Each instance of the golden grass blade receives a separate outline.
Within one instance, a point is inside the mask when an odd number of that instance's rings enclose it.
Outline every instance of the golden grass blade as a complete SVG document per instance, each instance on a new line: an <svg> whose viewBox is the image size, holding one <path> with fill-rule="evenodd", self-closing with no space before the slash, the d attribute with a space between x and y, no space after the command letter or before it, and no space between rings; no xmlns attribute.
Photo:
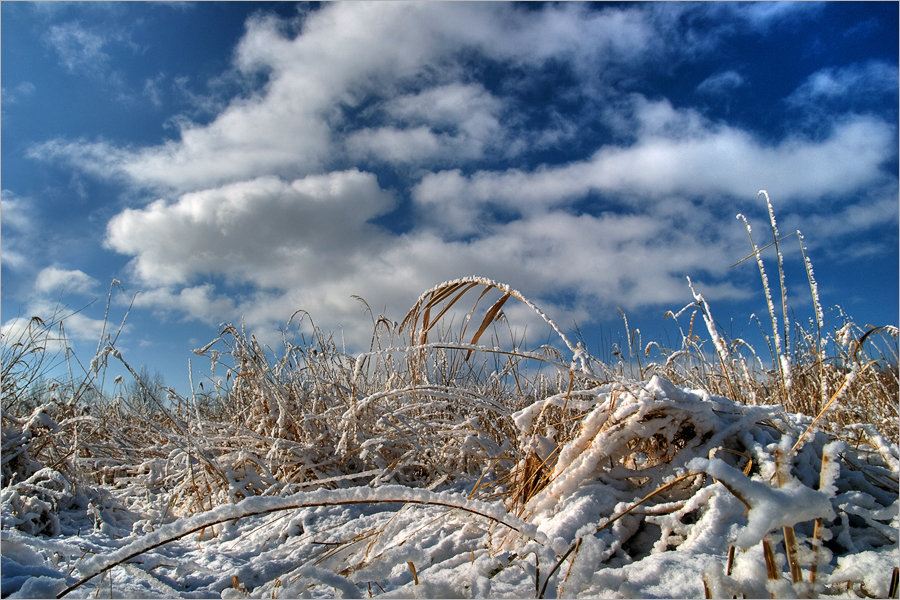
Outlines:
<svg viewBox="0 0 900 600"><path fill-rule="evenodd" d="M818 517L815 521L812 543L813 556L810 567L810 583L814 586L817 578L819 551L819 547L821 543L821 532L823 524L823 519Z"/></svg>
<svg viewBox="0 0 900 600"><path fill-rule="evenodd" d="M444 307L433 320L429 321L428 317L428 313L431 307L435 305L437 301L433 300L428 303L425 316L423 320L423 332L420 344L427 344L427 334L440 320L443 316L457 301L479 283L472 283L467 286L445 305ZM463 284L459 284L459 286L454 286L454 291Z"/></svg>
<svg viewBox="0 0 900 600"><path fill-rule="evenodd" d="M419 343L420 345L424 345L426 343L428 330L430 329L429 323L430 311L431 306L429 305L425 308L422 320L422 332L420 336ZM414 330L411 334L414 334Z"/></svg>
<svg viewBox="0 0 900 600"><path fill-rule="evenodd" d="M798 583L802 581L802 572L798 557L798 551L795 531L793 526L784 526L783 529L785 551L791 575L792 583ZM786 453L781 448L777 448L774 454L776 465L776 475L778 487L782 487L789 483L789 476L793 451Z"/></svg>
<svg viewBox="0 0 900 600"><path fill-rule="evenodd" d="M427 303L427 306L433 306L440 302L451 295L457 290L465 285L465 282L458 282L449 285L442 289L437 291L431 295L431 297ZM479 283L469 284L469 288L473 287Z"/></svg>
<svg viewBox="0 0 900 600"><path fill-rule="evenodd" d="M707 575L704 573L702 577L703 584L704 590L704 595L705 599L709 600L713 598L707 579Z"/></svg>
<svg viewBox="0 0 900 600"><path fill-rule="evenodd" d="M791 575L792 583L798 583L802 581L802 571L797 557L798 550L795 531L792 525L783 527L784 543Z"/></svg>
<svg viewBox="0 0 900 600"><path fill-rule="evenodd" d="M471 345L476 345L481 336L488 327L496 318L505 302L512 296L508 291L488 310L478 330L471 340ZM472 352L471 348L466 355L465 360L468 360Z"/></svg>
<svg viewBox="0 0 900 600"><path fill-rule="evenodd" d="M477 307L481 300L494 286L487 285L478 298L469 313L470 318L473 315ZM467 330L469 321L468 319L465 324L461 335L461 339L465 339L465 334Z"/></svg>
<svg viewBox="0 0 900 600"><path fill-rule="evenodd" d="M581 542L583 538L579 538L576 543L576 545L566 574L564 578L563 583L564 584L566 583L571 573L571 570L574 564L574 562L579 550Z"/></svg>
<svg viewBox="0 0 900 600"><path fill-rule="evenodd" d="M767 535L762 542L768 580L779 580L780 576L771 543L770 543Z"/></svg>

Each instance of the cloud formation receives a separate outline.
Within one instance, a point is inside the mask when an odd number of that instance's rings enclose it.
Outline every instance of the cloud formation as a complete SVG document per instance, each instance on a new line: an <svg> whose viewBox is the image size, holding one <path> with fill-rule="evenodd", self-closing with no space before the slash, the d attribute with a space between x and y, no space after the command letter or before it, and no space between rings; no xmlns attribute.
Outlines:
<svg viewBox="0 0 900 600"><path fill-rule="evenodd" d="M800 11L819 9L789 5L587 7L573 3L527 10L504 3L334 3L291 23L263 14L250 19L234 54L234 73L247 79L263 76L264 84L235 98L205 125L178 117L179 138L156 146L122 147L103 140L51 140L31 148L31 157L66 162L96 176L115 178L152 195L152 201L123 210L109 221L105 247L130 257L133 276L144 289L136 304L215 323L243 317L249 326L272 331L298 308L308 310L326 330L359 321L361 306L351 295L363 295L375 309L410 306L417 295L440 281L475 274L507 282L552 304L560 319L587 321L614 305L630 308L678 302L687 295L685 274L705 281L708 300L745 294L725 277L730 256L743 251L747 235L734 224L734 213L750 211L762 187L789 211L790 223L828 233L846 224L861 230L878 220L871 206L847 206L833 215L815 214L817 204L873 186L896 191L896 178L881 167L896 150L896 128L863 110L828 115L828 132L813 137L791 130L774 140L641 91L631 80L640 69L694 59L739 26L767 30ZM797 105L854 93L854 88L882 89L897 69L878 62L815 73L785 101ZM91 53L102 59L103 44L74 29L50 33L56 47L71 46L72 65ZM735 70L723 69L691 88L704 95L721 95L751 83ZM725 25L698 37L682 25L705 10L731 15ZM40 285L89 283L72 272L47 271ZM588 127L597 134L589 147L569 149L567 143ZM147 80L147 94L156 94L156 80ZM534 152L549 152L535 167ZM403 214L408 226L391 226Z"/></svg>
<svg viewBox="0 0 900 600"><path fill-rule="evenodd" d="M897 91L898 66L881 61L870 61L862 64L857 63L842 67L823 69L813 74L794 92L786 100L790 105L802 107L817 102L839 101L852 102L861 97L895 95Z"/></svg>
<svg viewBox="0 0 900 600"><path fill-rule="evenodd" d="M54 267L43 268L38 274L34 286L35 291L42 294L59 294L63 293L88 294L94 293L98 285L96 280L80 270L67 270Z"/></svg>

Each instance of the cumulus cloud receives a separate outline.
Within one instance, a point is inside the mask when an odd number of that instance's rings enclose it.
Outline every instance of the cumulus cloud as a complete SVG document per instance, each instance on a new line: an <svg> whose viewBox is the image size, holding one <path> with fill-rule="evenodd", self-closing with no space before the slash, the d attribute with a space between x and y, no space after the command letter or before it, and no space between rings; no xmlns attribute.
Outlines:
<svg viewBox="0 0 900 600"><path fill-rule="evenodd" d="M108 223L105 247L131 257L132 274L145 289L135 304L214 323L239 319L270 336L297 309L307 310L324 330L359 327L362 306L352 296L363 295L375 311L404 309L423 291L444 280L475 274L510 283L552 308L559 321L595 319L611 308L674 304L689 297L684 276L702 278L707 299L742 297L743 292L725 279L729 259L746 251L746 235L733 221L764 187L803 224L827 229L844 216L860 231L873 222L873 212L859 207L809 220L818 202L872 185L896 189L896 180L880 168L896 148L896 128L873 116L849 113L831 121L828 133L814 138L792 133L767 141L739 126L708 120L699 111L629 91L625 73L637 65L689 59L692 53L715 44L724 29L702 39L684 31L683 16L702 17L703 10L735 13L731 26L772 27L803 7L763 5L640 5L591 10L577 3L548 6L530 12L505 3L333 3L306 15L297 31L268 15L252 17L233 56L236 76L265 76L266 84L220 108L209 124L195 124L183 115L170 121L181 131L179 139L148 147L121 147L103 140L51 140L31 148L31 157L69 163L96 176L116 177L154 195L154 201L123 210ZM828 71L810 79L792 98L810 98L844 93L858 81L883 80L884 65ZM520 158L535 149L560 151L586 123L605 133L577 157L538 165ZM737 71L724 69L700 84L698 94L723 94L747 83ZM410 229L399 235L377 225L405 202L414 208ZM390 168L400 183L387 185L366 169ZM46 280L78 281L74 272L47 271ZM502 82L492 81L486 63L513 74ZM541 87L555 78L573 83L548 91ZM363 325L347 334L360 341L371 332ZM103 51L86 37L81 48ZM157 80L147 80L151 99ZM547 98L546 107L527 98ZM565 108L583 101L583 111Z"/></svg>
<svg viewBox="0 0 900 600"><path fill-rule="evenodd" d="M73 311L50 300L42 298L35 298L27 305L26 316L19 316L6 320L0 328L4 337L11 340L20 339L28 330L32 317L40 317L46 325L63 322L62 330L58 325L45 330L43 334L36 340L50 352L63 351L67 348L67 342L80 341L88 341L95 342L99 340L104 330L104 321L100 319L93 319L78 311Z"/></svg>
<svg viewBox="0 0 900 600"><path fill-rule="evenodd" d="M262 287L283 289L306 280L350 276L360 255L378 252L386 237L386 233L367 221L392 208L394 201L390 194L380 189L375 176L355 170L310 176L290 182L269 176L183 195L173 202L160 199L141 209L127 209L114 217L108 225L107 247L121 253L135 256L132 267L143 282L158 285L183 284L196 275L222 274L238 282L249 282Z"/></svg>
<svg viewBox="0 0 900 600"><path fill-rule="evenodd" d="M426 230L382 239L376 251L357 252L362 242L353 236L341 237L353 264L334 263L326 252L297 253L285 264L255 261L251 241L242 246L236 239L231 255L221 257L218 273L231 273L238 264L253 264L256 270L245 269L241 281L280 281L279 288L256 287L249 291L226 296L211 284L161 286L139 295L135 305L172 311L213 324L239 319L263 341L277 344L277 331L298 308L309 312L317 325L328 331L344 331L348 340L365 341L372 332L354 295L363 296L377 314L387 309L387 315L398 320L419 295L439 282L473 274L513 284L563 323L583 322L614 314L614 306L630 309L652 305L682 302L687 296L685 275L699 276L726 270L729 252L709 253L710 240L719 248L743 248L746 242L740 231L714 233L719 224L701 214L671 222L648 215L573 215L555 211L495 226L490 234L466 241L449 241ZM706 293L712 299L744 297L742 291L712 275ZM512 309L519 325L540 326L534 315ZM574 301L557 298L573 295Z"/></svg>
<svg viewBox="0 0 900 600"><path fill-rule="evenodd" d="M0 222L4 228L24 232L32 229L32 217L29 203L25 199L18 197L9 190L3 190L0 196L0 212L2 212L2 219Z"/></svg>
<svg viewBox="0 0 900 600"><path fill-rule="evenodd" d="M36 292L52 294L63 291L67 293L86 294L95 293L98 284L97 280L80 270L67 270L54 267L47 267L39 272L35 281L34 288Z"/></svg>
<svg viewBox="0 0 900 600"><path fill-rule="evenodd" d="M365 128L349 135L346 144L352 156L397 163L425 163L437 159L454 162L482 158L487 150L501 148L508 134L499 119L506 108L502 100L493 96L479 84L453 83L432 88L416 94L402 95L384 102L379 111L392 122L407 125L402 129L392 125L375 128Z"/></svg>
<svg viewBox="0 0 900 600"><path fill-rule="evenodd" d="M61 351L66 349L66 341L99 341L105 321L87 316L80 310L74 310L62 304L60 298L69 297L73 294L82 296L96 294L98 285L97 280L78 269L67 270L52 266L38 271L30 291L23 313L7 320L2 324L2 335L8 339L17 339L28 331L32 317L38 317L51 327L45 329L40 341L50 351ZM3 196L3 224L7 225L8 206L16 201ZM31 227L31 223L23 223L24 217L15 217L10 213L9 218L18 228ZM15 254L7 250L4 242L3 263L6 267ZM61 320L63 324L61 330L58 324Z"/></svg>
<svg viewBox="0 0 900 600"><path fill-rule="evenodd" d="M642 12L621 10L591 11L579 6L550 7L542 13L529 13L504 4L480 4L406 3L335 4L307 15L301 34L291 39L276 17L252 17L235 53L235 68L248 77L263 72L269 81L260 93L234 99L211 123L201 126L180 120L180 140L138 150L116 147L103 142L53 140L32 148L32 157L66 161L95 173L118 174L138 184L186 190L206 188L267 174L291 178L321 171L336 155L334 130L345 123L344 108L351 109L370 99L394 98L403 86L416 85L427 88L384 107L393 115L454 128L458 135L444 135L418 125L360 132L348 140L352 150L364 153L388 149L388 159L405 160L396 143L398 137L444 154L470 142L494 137L499 103L478 87L457 82L466 73L460 61L463 52L478 52L488 58L532 69L558 57L572 61L581 72L597 74L597 62L629 61L640 54L643 45L655 42ZM101 57L102 42L75 28L60 37L85 40L81 46ZM472 111L465 110L464 103L474 101Z"/></svg>
<svg viewBox="0 0 900 600"><path fill-rule="evenodd" d="M98 341L104 328L104 320L89 317L80 310L71 308L61 303L61 298L76 295L92 295L96 293L98 284L97 280L80 270L69 270L50 266L39 271L32 287L23 313L7 320L2 325L2 334L9 339L17 339L28 330L32 317L39 317L49 327L44 330L42 341L49 351L65 351L67 341ZM4 266L11 258L4 247L3 256ZM59 327L60 321L64 325Z"/></svg>
<svg viewBox="0 0 900 600"><path fill-rule="evenodd" d="M138 307L147 307L159 312L167 313L173 311L188 318L215 324L223 321L235 319L235 304L232 299L222 294L217 294L212 283L194 286L175 288L170 286L156 287L139 293L135 296L134 305Z"/></svg>
<svg viewBox="0 0 900 600"><path fill-rule="evenodd" d="M675 111L667 101L653 103L639 100L636 129L641 132L639 141L629 147L607 146L597 151L590 159L527 172L515 168L501 172L479 171L465 177L458 169L426 175L413 190L413 197L434 226L453 235L470 235L478 231L484 213L495 203L514 211L531 213L568 204L591 192L612 193L625 200L631 198L646 206L647 202L673 195L746 198L763 186L782 201L813 202L824 195L846 193L870 182L882 180L880 161L889 154L896 139L886 124L875 118L853 117L835 126L831 137L820 141L789 137L776 145L766 145L741 129L709 123L690 111Z"/></svg>

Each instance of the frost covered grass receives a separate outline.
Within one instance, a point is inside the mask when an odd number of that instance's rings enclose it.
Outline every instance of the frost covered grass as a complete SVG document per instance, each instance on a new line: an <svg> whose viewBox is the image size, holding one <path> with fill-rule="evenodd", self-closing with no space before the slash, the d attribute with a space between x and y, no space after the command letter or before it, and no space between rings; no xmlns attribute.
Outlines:
<svg viewBox="0 0 900 600"><path fill-rule="evenodd" d="M681 347L643 346L638 332L625 331L631 355L609 364L591 356L524 295L505 284L474 277L444 283L424 293L400 323L375 315L370 349L352 356L314 325L311 336L274 353L231 324L197 354L210 361L211 377L183 398L130 369L110 335L86 369L62 345L70 379L48 385L42 379L53 339L65 339L60 324L35 321L16 340L3 339L2 597L597 597L895 597L898 534L897 354L894 327L860 329L841 313L838 325L826 324L810 263L803 252L815 316L805 326L789 321L780 238L770 207L781 299L771 294L762 253L747 226L769 307L766 358L742 340L727 339L702 296L672 316L681 331ZM506 321L510 301L532 309L554 334L554 342L532 348ZM104 373L110 359L125 364L135 381L104 394ZM311 315L298 311L288 324L311 324Z"/></svg>

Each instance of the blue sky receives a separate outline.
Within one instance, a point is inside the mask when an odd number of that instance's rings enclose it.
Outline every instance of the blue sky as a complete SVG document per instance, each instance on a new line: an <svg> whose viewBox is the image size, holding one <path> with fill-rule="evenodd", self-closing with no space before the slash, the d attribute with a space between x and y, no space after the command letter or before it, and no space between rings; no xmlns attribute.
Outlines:
<svg viewBox="0 0 900 600"><path fill-rule="evenodd" d="M399 321L421 293L444 280L479 274L521 290L567 331L579 326L592 353L603 357L621 329L621 307L647 340L675 341L661 315L691 302L688 275L731 335L753 336L752 314L767 314L754 262L729 268L751 250L739 213L748 216L760 246L771 239L759 190L769 191L782 235L801 229L830 323L839 304L858 324L898 324L898 4L892 3L509 4L505 3L2 3L2 324L8 333L33 314L45 316L61 301L74 315L67 330L85 362L96 347L110 282L118 278L127 292L114 294L112 322L118 323L134 293L139 292L118 345L133 366L146 365L184 393L190 350L214 339L220 322L240 322L261 341L277 347L290 314L306 309L320 328L343 336L349 348L368 348L372 324L355 295L365 298L376 313ZM795 240L784 244L790 298L799 318L811 314L806 279ZM523 327L536 325L527 308L505 305L509 321Z"/></svg>

